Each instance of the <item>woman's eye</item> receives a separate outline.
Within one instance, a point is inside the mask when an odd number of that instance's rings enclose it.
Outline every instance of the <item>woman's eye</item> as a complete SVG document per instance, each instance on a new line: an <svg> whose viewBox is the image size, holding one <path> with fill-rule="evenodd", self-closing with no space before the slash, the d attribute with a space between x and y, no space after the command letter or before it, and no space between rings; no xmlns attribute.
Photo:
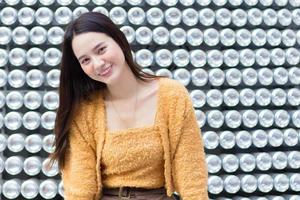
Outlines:
<svg viewBox="0 0 300 200"><path fill-rule="evenodd" d="M81 63L84 64L89 60L87 59L83 59Z"/></svg>
<svg viewBox="0 0 300 200"><path fill-rule="evenodd" d="M102 51L106 48L104 47L98 49L98 53L104 52Z"/></svg>

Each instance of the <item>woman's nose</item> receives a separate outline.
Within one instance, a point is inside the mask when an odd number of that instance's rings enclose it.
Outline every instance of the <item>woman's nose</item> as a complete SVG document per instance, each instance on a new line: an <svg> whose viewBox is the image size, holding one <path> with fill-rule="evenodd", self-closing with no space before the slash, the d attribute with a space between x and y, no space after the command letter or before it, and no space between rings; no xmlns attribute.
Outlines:
<svg viewBox="0 0 300 200"><path fill-rule="evenodd" d="M93 59L94 70L95 69L97 71L101 71L105 64L104 60L100 58L96 57Z"/></svg>

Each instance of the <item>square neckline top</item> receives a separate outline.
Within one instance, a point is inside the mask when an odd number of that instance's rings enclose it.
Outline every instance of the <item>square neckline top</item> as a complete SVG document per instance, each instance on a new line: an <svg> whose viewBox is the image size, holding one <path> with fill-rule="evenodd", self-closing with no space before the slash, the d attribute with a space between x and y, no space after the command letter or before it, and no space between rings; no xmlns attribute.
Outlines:
<svg viewBox="0 0 300 200"><path fill-rule="evenodd" d="M158 80L158 88L156 92L157 99L156 102L156 109L154 121L152 124L144 125L143 126L126 128L115 130L108 130L107 121L107 117L106 108L103 97L102 95L103 104L104 118L105 132L109 134L107 135L115 135L123 133L130 132L142 131L151 130L157 128L158 124L158 116L161 109L160 110L161 104L161 99L162 83L162 78L159 77Z"/></svg>

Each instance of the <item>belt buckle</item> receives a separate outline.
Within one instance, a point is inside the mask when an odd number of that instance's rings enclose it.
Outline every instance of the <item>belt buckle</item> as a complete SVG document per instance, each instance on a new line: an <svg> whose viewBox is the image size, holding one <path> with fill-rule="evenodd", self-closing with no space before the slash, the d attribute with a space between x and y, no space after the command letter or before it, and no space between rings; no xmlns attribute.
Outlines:
<svg viewBox="0 0 300 200"><path fill-rule="evenodd" d="M128 189L127 192L126 196L122 196L124 187L120 187L119 190L119 192L118 197L122 200L126 200L131 198L131 191L130 189L128 193Z"/></svg>

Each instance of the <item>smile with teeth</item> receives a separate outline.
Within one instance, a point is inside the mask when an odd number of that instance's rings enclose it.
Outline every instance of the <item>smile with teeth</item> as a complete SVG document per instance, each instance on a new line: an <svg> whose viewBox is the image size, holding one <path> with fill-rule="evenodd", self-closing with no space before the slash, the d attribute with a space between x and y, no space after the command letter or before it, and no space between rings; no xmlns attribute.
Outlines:
<svg viewBox="0 0 300 200"><path fill-rule="evenodd" d="M98 75L102 75L102 76L107 74L110 70L112 66L111 64L110 66L105 69L104 70L103 72Z"/></svg>

